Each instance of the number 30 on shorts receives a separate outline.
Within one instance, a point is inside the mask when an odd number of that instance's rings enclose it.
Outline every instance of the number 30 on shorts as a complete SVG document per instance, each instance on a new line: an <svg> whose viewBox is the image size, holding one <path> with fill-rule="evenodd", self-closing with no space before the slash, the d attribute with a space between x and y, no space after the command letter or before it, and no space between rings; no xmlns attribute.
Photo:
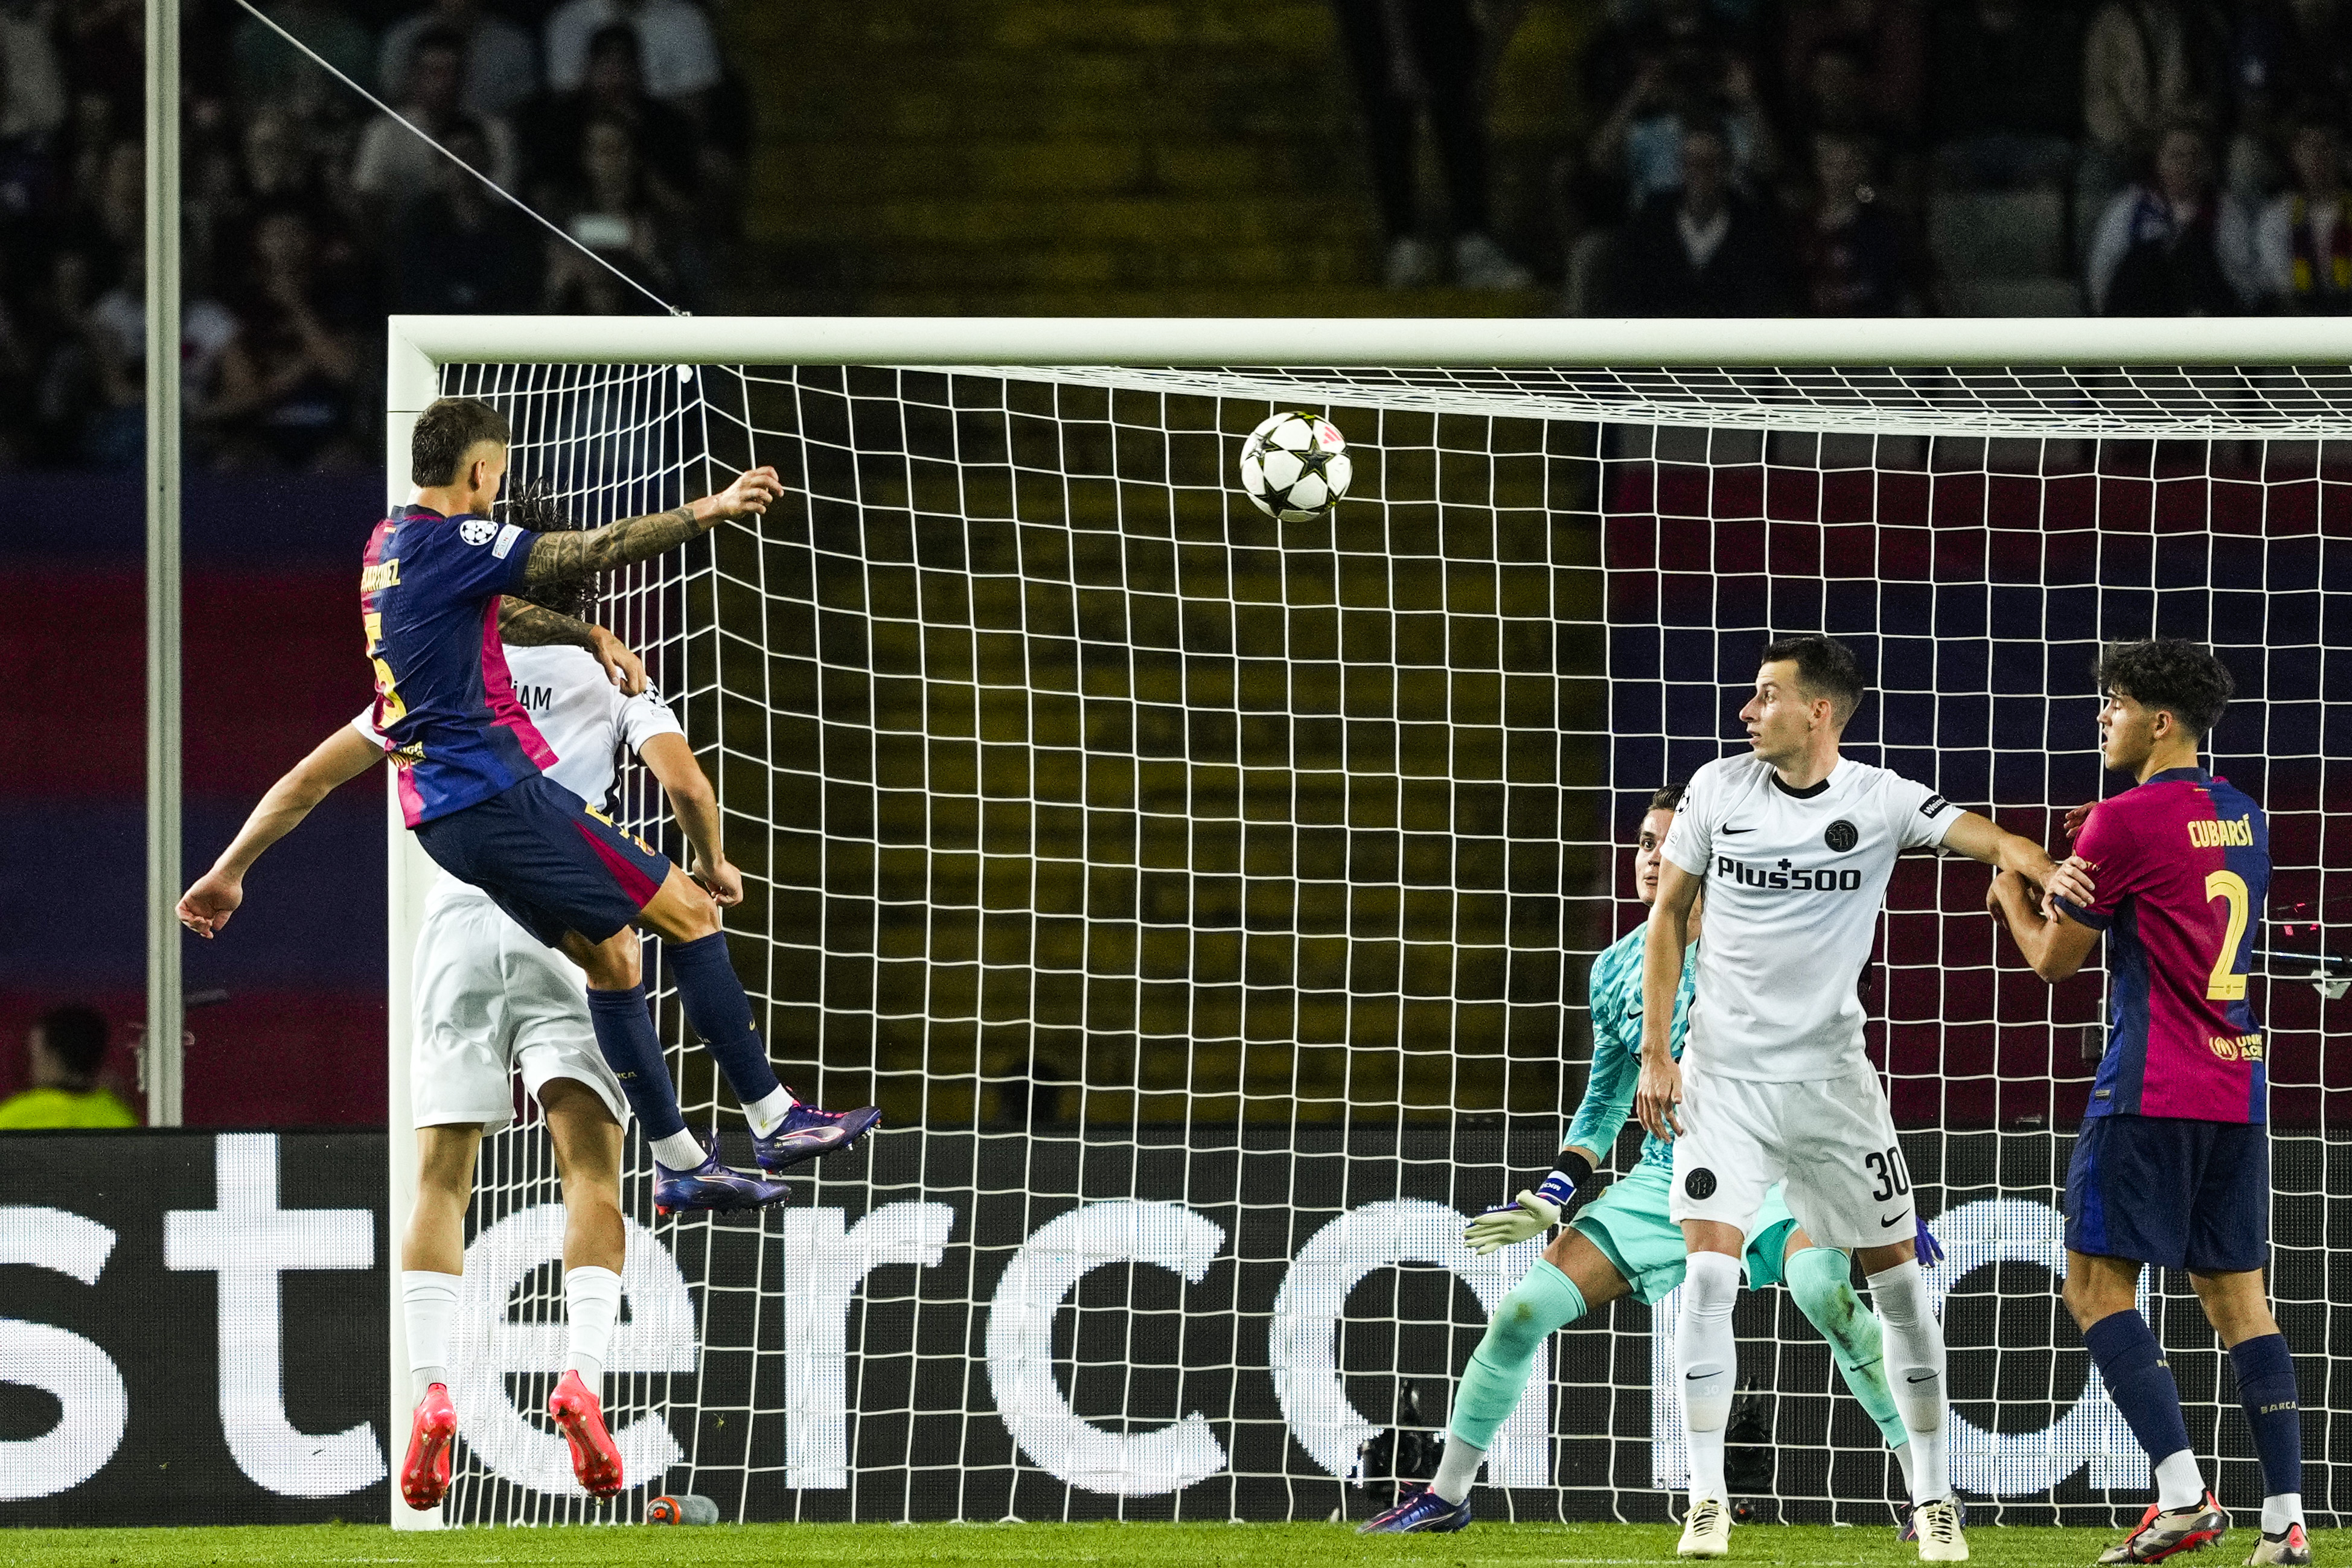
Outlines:
<svg viewBox="0 0 2352 1568"><path fill-rule="evenodd" d="M1878 1177L1879 1186L1871 1196L1874 1202L1885 1202L1897 1196L1907 1195L1910 1190L1910 1180L1899 1146L1891 1146L1884 1152L1873 1152L1864 1156L1863 1165Z"/></svg>

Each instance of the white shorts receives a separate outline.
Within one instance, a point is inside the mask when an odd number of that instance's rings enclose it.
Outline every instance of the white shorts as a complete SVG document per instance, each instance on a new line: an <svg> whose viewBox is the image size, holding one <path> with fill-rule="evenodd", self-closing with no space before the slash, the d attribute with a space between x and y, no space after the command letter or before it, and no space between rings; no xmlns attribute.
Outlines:
<svg viewBox="0 0 2352 1568"><path fill-rule="evenodd" d="M551 1079L571 1079L594 1089L623 1126L628 1122L627 1102L596 1043L587 1006L585 974L561 953L542 946L485 895L436 897L428 903L415 954L414 995L417 1026L412 1051L410 1095L415 1126L479 1124L489 1133L513 1121L512 1079L518 1073L535 1100Z"/></svg>
<svg viewBox="0 0 2352 1568"><path fill-rule="evenodd" d="M1842 1078L1792 1082L1769 1082L1705 1075L1685 1063L1669 1211L1675 1223L1696 1219L1721 1222L1745 1232L1774 1182L1784 1182L1787 1207L1811 1239L1820 1246L1848 1249L1914 1240L1915 1213L1910 1180L1877 1073L1867 1067Z"/></svg>

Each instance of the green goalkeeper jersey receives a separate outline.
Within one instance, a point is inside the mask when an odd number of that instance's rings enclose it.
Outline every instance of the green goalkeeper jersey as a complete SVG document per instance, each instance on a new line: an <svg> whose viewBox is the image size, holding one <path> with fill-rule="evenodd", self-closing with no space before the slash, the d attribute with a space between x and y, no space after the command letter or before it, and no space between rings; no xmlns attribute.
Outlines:
<svg viewBox="0 0 2352 1568"><path fill-rule="evenodd" d="M1632 1109L1639 1080L1643 1015L1643 975L1647 931L1646 922L1612 945L1593 961L1588 980L1593 1046L1586 1092L1563 1140L1563 1145L1591 1149L1606 1157ZM1697 946L1693 942L1686 951L1669 1031L1670 1050L1678 1061L1683 1052L1689 1009L1696 991ZM1672 1166L1672 1143L1654 1134L1644 1138L1640 1163Z"/></svg>

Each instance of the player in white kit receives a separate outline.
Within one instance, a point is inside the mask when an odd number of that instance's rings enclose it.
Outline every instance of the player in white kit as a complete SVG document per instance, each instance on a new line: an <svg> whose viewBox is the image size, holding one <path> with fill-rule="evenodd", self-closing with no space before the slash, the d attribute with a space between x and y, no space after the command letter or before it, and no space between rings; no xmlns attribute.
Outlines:
<svg viewBox="0 0 2352 1568"><path fill-rule="evenodd" d="M625 1235L619 1202L619 1172L628 1103L593 1034L583 970L516 924L483 892L441 872L430 890L415 954L411 1095L420 1155L417 1200L402 1249L404 1310L417 1413L401 1486L411 1507L432 1508L446 1490L458 1409L500 1392L460 1387L452 1400L448 1361L464 1262L464 1227L481 1137L511 1123L515 1075L541 1105L553 1148L566 1215L563 1281L569 1325L566 1374L550 1398L550 1413L569 1441L576 1477L589 1492L608 1498L624 1486L620 1458L601 1416L602 1365L621 1304ZM717 801L674 715L627 659L635 695L616 688L595 655L578 646L504 647L517 697L557 758L547 775L587 801L610 804L621 744L656 774L698 855L698 874L724 904L740 899L740 879L719 849ZM384 758L372 707L329 738L270 789L215 867L191 888L179 905L184 924L209 938L240 904L245 871L333 789ZM749 1173L730 1173L764 1202L782 1201L788 1184Z"/></svg>
<svg viewBox="0 0 2352 1568"><path fill-rule="evenodd" d="M2053 863L2037 846L1887 770L1841 758L1837 740L1864 693L1852 653L1832 638L1803 635L1768 645L1753 696L1741 711L1752 754L1711 762L1695 774L1663 849L1660 885L1644 959L1644 1048L1635 1110L1650 1132L1675 1139L1670 1216L1682 1226L1690 1257L1676 1343L1692 1474L1682 1556L1723 1557L1731 1527L1723 1482L1724 1431L1738 1379L1732 1322L1744 1229L1776 1181L1798 1223L1819 1246L1851 1249L1865 1273L1885 1332L1885 1366L1913 1447L1914 1517L1922 1561L1963 1561L1969 1556L1948 1474L1944 1342L1920 1275L1909 1177L1882 1084L1866 1056L1858 989L1895 858L1906 849L1949 849L2047 886ZM1671 1055L1665 1026L1681 976L1689 915L1703 889L1707 915L1682 1061Z"/></svg>

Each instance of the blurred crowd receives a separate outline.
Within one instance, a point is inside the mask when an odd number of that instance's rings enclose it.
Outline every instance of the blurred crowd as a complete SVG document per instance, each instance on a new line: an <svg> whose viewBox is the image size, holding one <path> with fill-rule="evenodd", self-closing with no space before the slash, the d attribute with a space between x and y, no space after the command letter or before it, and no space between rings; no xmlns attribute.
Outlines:
<svg viewBox="0 0 2352 1568"><path fill-rule="evenodd" d="M2052 313L2061 306L2118 316L2341 311L2352 306L2352 209L2345 200L2344 124L2352 102L2352 0L1592 0L1597 16L1583 59L1584 127L1549 181L1564 309L1568 314L1675 316ZM1488 72L1524 8L1521 0L1334 0L1364 109L1392 287L1436 281L1448 261L1422 237L1413 154L1424 122L1450 209L1452 280L1464 287L1523 287L1530 275L1489 233L1484 118ZM1987 297L1969 272L2009 267L2031 286L2038 266L2056 289Z"/></svg>
<svg viewBox="0 0 2352 1568"><path fill-rule="evenodd" d="M184 0L184 381L190 461L207 467L306 470L380 463L381 319L387 310L625 313L654 308L641 294L470 178L229 0ZM689 310L707 297L712 254L735 235L737 170L750 141L741 92L731 90L707 7L694 0L268 0L268 17L627 276ZM144 449L142 0L0 0L0 465L136 467Z"/></svg>

